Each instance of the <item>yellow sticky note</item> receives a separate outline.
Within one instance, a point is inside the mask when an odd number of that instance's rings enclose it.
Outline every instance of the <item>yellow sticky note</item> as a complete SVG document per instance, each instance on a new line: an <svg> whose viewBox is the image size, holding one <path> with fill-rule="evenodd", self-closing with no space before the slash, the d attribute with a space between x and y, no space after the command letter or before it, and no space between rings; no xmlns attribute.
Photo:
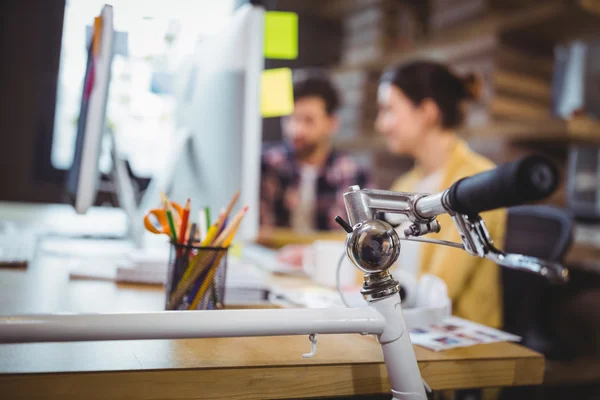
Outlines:
<svg viewBox="0 0 600 400"><path fill-rule="evenodd" d="M231 256L237 259L241 259L242 258L243 250L243 244L238 241L234 241L230 244L229 249L228 256Z"/></svg>
<svg viewBox="0 0 600 400"><path fill-rule="evenodd" d="M291 69L287 68L277 68L263 71L261 86L261 113L264 118L273 117L277 117L289 115L293 112L294 106L293 92L292 73Z"/></svg>
<svg viewBox="0 0 600 400"><path fill-rule="evenodd" d="M298 14L290 12L268 11L265 17L265 34L264 53L266 58L277 59L296 59L298 55Z"/></svg>

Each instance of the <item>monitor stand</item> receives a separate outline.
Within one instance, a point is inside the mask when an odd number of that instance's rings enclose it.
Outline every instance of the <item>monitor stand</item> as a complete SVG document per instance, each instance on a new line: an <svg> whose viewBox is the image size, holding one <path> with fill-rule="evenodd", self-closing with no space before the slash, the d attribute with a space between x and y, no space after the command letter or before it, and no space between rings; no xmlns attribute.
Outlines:
<svg viewBox="0 0 600 400"><path fill-rule="evenodd" d="M141 205L137 206L135 187L129 175L125 159L121 157L113 132L108 132L111 142L111 154L113 165L108 184L112 184L116 194L119 206L124 212L126 216L126 231L124 235L119 237L120 241L107 241L103 243L97 239L114 238L92 234L88 236L80 236L73 239L90 239L82 242L95 242L110 247L110 242L114 242L115 253L109 250L103 256L102 251L98 252L92 257L84 258L72 268L70 275L72 279L102 279L146 282L147 283L161 283L161 279L165 276L169 257L169 249L168 240L162 235L154 235L146 232L142 221L146 208L150 208L153 203L145 198L154 195L154 190L147 191ZM122 247L128 241L130 246ZM159 196L155 194L155 202Z"/></svg>
<svg viewBox="0 0 600 400"><path fill-rule="evenodd" d="M107 133L110 143L110 153L113 165L112 171L108 174L108 179L102 181L99 185L102 191L116 193L118 207L91 207L85 215L72 215L68 223L50 227L44 236L57 239L90 240L99 240L132 241L137 248L143 247L143 226L141 222L141 212L136 205L136 190L129 174L125 159L119 155L118 147L113 132L109 129ZM102 220L107 217L107 222Z"/></svg>
<svg viewBox="0 0 600 400"><path fill-rule="evenodd" d="M112 182L114 186L118 201L119 207L123 209L127 217L127 229L126 236L131 239L137 248L142 248L144 244L144 228L142 222L142 213L146 211L137 207L135 188L129 175L125 159L120 156L116 139L113 132L109 130L109 136L111 140L111 155L113 163L113 167L110 176Z"/></svg>

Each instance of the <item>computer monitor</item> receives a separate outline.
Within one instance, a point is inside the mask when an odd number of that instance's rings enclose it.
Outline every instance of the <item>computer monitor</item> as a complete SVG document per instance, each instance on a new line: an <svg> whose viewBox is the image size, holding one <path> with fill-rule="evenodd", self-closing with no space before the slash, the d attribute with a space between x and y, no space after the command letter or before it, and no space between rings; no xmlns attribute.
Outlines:
<svg viewBox="0 0 600 400"><path fill-rule="evenodd" d="M95 18L93 31L88 46L88 57L82 92L80 112L78 121L74 159L72 165L67 174L66 191L77 213L85 214L95 201L100 179L99 162L102 140L106 126L106 112L114 45L113 7L105 4L99 16Z"/></svg>
<svg viewBox="0 0 600 400"><path fill-rule="evenodd" d="M214 216L226 204L238 189L241 193L238 206L249 205L249 211L236 237L241 240L254 238L258 234L261 136L260 85L263 68L264 8L247 4L238 8L227 25L218 33L203 39L194 53L184 62L174 78L175 90L177 131L173 132L175 144L169 154L165 154L167 168L153 176L140 205L136 204L132 185L123 160L119 158L115 139L112 144L113 169L111 175L119 203L128 217L128 236L140 247L144 247L142 216L149 209L160 205L160 192L165 192L171 200L183 203L189 197L192 201L192 217L200 208L211 207ZM100 174L98 167L102 137L105 133L113 137L105 128L106 101L108 93L113 46L112 6L105 6L96 25L90 47L73 165L68 175L67 190L78 213L85 213L95 200Z"/></svg>
<svg viewBox="0 0 600 400"><path fill-rule="evenodd" d="M237 190L241 192L239 207L249 205L249 211L236 236L238 240L251 240L258 234L259 216L260 161L261 141L260 85L263 68L264 8L246 4L236 10L230 22L219 33L204 39L198 46L194 54L184 61L174 80L176 103L176 122L178 126L176 141L167 170L152 180L144 199L158 204L160 191L166 192L171 199L182 203L189 197L192 201L192 216L201 207L211 207L213 214L226 205Z"/></svg>

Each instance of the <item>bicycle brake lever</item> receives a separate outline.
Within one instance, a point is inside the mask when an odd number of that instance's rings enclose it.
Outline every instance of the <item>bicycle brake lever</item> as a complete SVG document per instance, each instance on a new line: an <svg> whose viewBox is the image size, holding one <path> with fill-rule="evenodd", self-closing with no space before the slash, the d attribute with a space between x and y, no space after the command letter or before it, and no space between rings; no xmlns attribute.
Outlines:
<svg viewBox="0 0 600 400"><path fill-rule="evenodd" d="M530 272L542 276L551 282L557 284L562 284L568 282L569 278L569 270L559 263L544 260L534 257L517 254L505 253L495 247L482 219L478 216L467 216L456 214L453 217L455 224L461 235L465 250L474 255L487 258L504 267Z"/></svg>
<svg viewBox="0 0 600 400"><path fill-rule="evenodd" d="M500 265L510 268L534 273L542 276L549 280L551 283L562 284L569 281L569 273L567 268L558 263L544 260L534 257L517 254L505 253L501 252L494 248L494 251L490 251L486 257Z"/></svg>

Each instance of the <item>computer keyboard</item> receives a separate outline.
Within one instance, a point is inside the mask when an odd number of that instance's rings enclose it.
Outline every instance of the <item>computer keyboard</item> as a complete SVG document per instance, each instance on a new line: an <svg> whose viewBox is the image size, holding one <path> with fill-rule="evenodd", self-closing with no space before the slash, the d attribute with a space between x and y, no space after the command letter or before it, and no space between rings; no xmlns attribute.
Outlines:
<svg viewBox="0 0 600 400"><path fill-rule="evenodd" d="M32 261L35 253L35 248L37 240L37 236L30 232L20 232L12 234L4 233L0 234L0 268L4 267L15 268L27 267L28 263Z"/></svg>

